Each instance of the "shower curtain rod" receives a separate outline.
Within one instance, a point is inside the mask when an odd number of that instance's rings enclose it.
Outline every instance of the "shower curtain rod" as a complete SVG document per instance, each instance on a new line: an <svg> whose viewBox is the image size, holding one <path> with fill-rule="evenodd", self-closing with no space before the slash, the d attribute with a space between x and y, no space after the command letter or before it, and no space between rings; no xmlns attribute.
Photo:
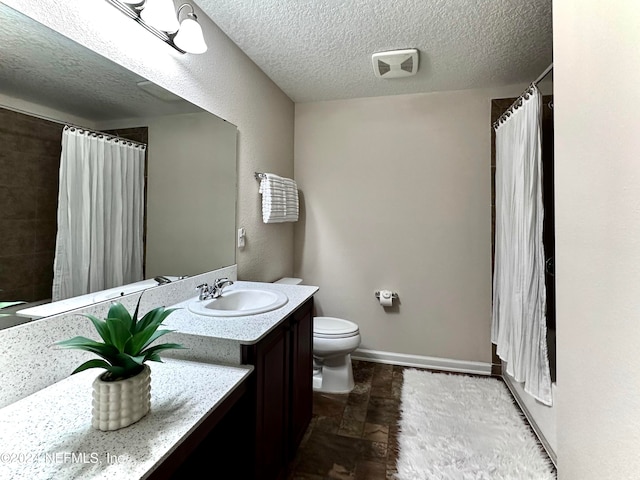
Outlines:
<svg viewBox="0 0 640 480"><path fill-rule="evenodd" d="M77 129L81 133L85 132L97 137L100 138L104 137L108 140L114 140L119 141L126 144L138 146L146 150L147 145L143 143L132 140L112 134L79 126L65 122L65 129L68 128L72 130Z"/></svg>
<svg viewBox="0 0 640 480"><path fill-rule="evenodd" d="M553 63L551 63L536 80L534 80L531 84L512 104L493 124L494 130L498 128L515 110L521 106L524 99L528 99L533 87L538 85L537 84L541 81L553 70Z"/></svg>
<svg viewBox="0 0 640 480"><path fill-rule="evenodd" d="M544 72L532 83L536 85L546 77L553 69L553 63L551 63L544 71Z"/></svg>
<svg viewBox="0 0 640 480"><path fill-rule="evenodd" d="M19 113L52 122L58 124L67 126L92 133L93 134L106 136L115 139L128 142L132 144L143 146L146 148L146 144L115 135L95 130L90 129L51 117L42 114L38 114L21 109L16 107L0 104L0 107Z"/></svg>

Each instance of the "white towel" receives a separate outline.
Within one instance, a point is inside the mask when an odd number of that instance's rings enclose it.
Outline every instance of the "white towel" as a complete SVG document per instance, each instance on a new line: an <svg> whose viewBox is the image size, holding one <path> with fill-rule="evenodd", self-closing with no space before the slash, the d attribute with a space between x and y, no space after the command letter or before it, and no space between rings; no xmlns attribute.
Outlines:
<svg viewBox="0 0 640 480"><path fill-rule="evenodd" d="M298 190L296 182L294 180L267 173L262 176L259 192L262 194L262 214L264 223L271 223L294 222L298 220L299 212Z"/></svg>

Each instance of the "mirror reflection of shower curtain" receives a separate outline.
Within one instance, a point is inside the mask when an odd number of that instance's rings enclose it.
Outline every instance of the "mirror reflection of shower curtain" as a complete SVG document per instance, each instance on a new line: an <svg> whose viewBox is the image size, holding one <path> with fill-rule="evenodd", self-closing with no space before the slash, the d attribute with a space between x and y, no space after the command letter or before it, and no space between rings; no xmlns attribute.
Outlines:
<svg viewBox="0 0 640 480"><path fill-rule="evenodd" d="M145 147L70 127L63 130L58 209L58 226L54 264L54 275L52 297L53 301L89 293L141 280L143 276L143 239L144 165Z"/></svg>
<svg viewBox="0 0 640 480"><path fill-rule="evenodd" d="M543 223L541 141L541 94L535 86L528 90L532 93L512 115L496 129L496 210L492 329L491 335L498 355L506 364L506 370L516 381L524 383L524 390L545 405L552 405L551 382L546 337L546 293L544 272Z"/></svg>

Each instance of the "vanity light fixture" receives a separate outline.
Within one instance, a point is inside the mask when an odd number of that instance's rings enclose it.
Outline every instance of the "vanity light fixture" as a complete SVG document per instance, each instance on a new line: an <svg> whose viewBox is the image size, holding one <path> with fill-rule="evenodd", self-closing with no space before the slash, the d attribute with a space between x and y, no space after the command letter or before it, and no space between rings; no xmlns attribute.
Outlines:
<svg viewBox="0 0 640 480"><path fill-rule="evenodd" d="M187 7L191 8L191 12L187 13L185 18L180 24L179 29L174 39L174 43L180 48L188 53L199 54L206 52L207 46L204 40L202 29L197 20L197 17L191 4L182 4L178 10L178 19L183 8Z"/></svg>
<svg viewBox="0 0 640 480"><path fill-rule="evenodd" d="M123 4L124 3L132 7L138 7L145 3L145 0L123 0Z"/></svg>
<svg viewBox="0 0 640 480"><path fill-rule="evenodd" d="M170 33L177 32L180 26L175 11L173 0L148 0L144 2L140 15L141 19L158 30Z"/></svg>
<svg viewBox="0 0 640 480"><path fill-rule="evenodd" d="M207 49L202 30L192 5L187 3L180 6L176 13L173 0L105 0L109 3L134 20L150 32L182 53L191 53L195 54L204 53ZM186 6L192 10L186 14L184 19L180 23L180 14Z"/></svg>

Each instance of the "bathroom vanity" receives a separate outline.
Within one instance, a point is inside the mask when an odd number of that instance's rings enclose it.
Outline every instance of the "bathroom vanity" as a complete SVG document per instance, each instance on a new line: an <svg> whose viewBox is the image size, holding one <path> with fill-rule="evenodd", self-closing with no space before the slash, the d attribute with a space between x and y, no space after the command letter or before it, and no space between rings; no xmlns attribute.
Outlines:
<svg viewBox="0 0 640 480"><path fill-rule="evenodd" d="M187 306L197 298L194 285L221 275L212 273L156 288L143 295L143 310L158 304L180 308L165 319L165 326L175 331L166 336L167 341L182 343L187 349L168 352L163 356L164 363L152 363L152 400L150 413L132 426L111 432L102 432L91 428L91 383L99 373L96 369L69 376L70 364L76 364L71 351L46 352L56 360L48 364L51 374L47 381L33 378L33 372L43 375L47 369L40 362L44 347L52 341L69 337L70 333L91 336L87 320L78 314L104 315L109 303L94 305L91 309L43 319L0 332L0 342L10 347L2 351L0 381L15 391L16 400L0 409L0 444L5 446L0 457L0 478L77 478L170 479L187 478L204 468L217 478L276 479L285 478L287 464L293 457L311 418L312 408L312 341L313 297L318 287L238 282L228 288L274 290L287 296L287 304L266 313L220 318L193 314ZM136 298L122 297L122 304L131 309ZM31 376L20 369L29 365ZM38 381L48 382L38 388Z"/></svg>
<svg viewBox="0 0 640 480"><path fill-rule="evenodd" d="M190 346L196 355L228 364L253 367L253 373L249 380L247 409L252 420L249 432L240 440L246 449L252 453L243 460L253 464L251 478L270 480L284 478L288 462L292 459L311 419L312 413L312 386L313 364L312 348L313 334L313 295L319 288L312 286L297 286L248 282L236 282L228 291L247 289L257 289L282 293L289 299L284 306L270 312L244 317L210 318L192 313L188 308L193 299L175 305L181 309L170 316L164 324L178 331L171 340ZM173 351L171 355L184 355L188 351ZM202 338L210 338L211 342L202 343Z"/></svg>

